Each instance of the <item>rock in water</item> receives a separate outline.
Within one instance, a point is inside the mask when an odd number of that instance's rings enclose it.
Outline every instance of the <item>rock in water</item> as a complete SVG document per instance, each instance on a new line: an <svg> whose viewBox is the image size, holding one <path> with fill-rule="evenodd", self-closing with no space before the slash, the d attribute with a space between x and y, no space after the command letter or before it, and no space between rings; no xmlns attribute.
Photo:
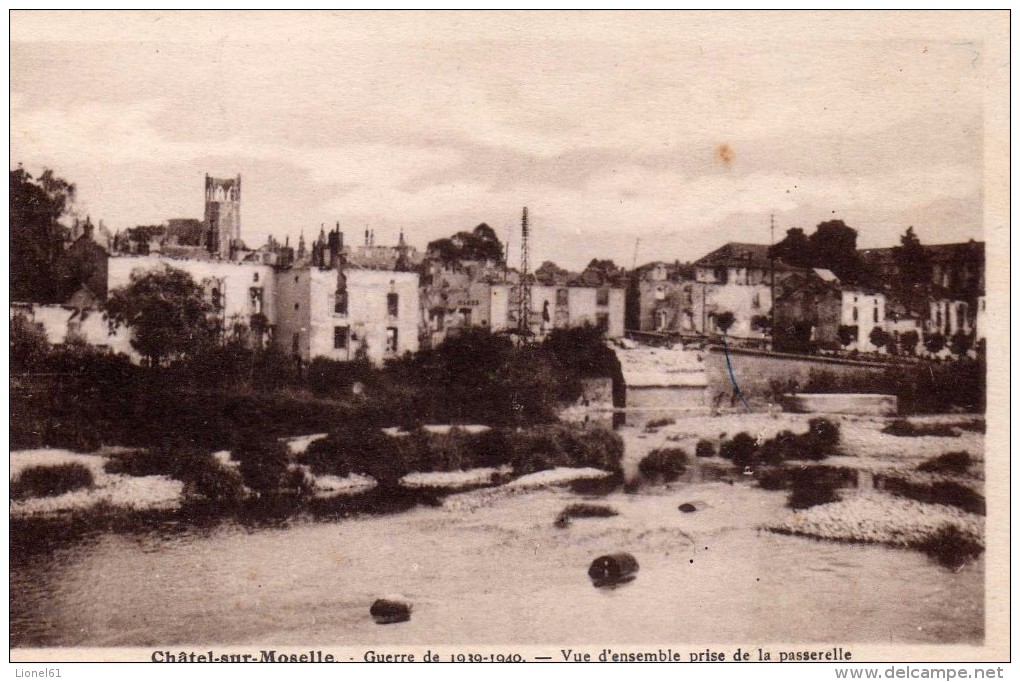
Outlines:
<svg viewBox="0 0 1020 682"><path fill-rule="evenodd" d="M401 596L391 596L377 599L372 605L369 612L377 624L389 624L403 622L410 620L412 605L409 600Z"/></svg>
<svg viewBox="0 0 1020 682"><path fill-rule="evenodd" d="M593 561L589 569L588 574L594 585L598 587L628 582L634 579L639 568L638 562L630 553L620 552L599 557Z"/></svg>
<svg viewBox="0 0 1020 682"><path fill-rule="evenodd" d="M678 506L679 511L686 513L692 513L697 511L701 511L707 508L708 506L704 501L696 501L686 502Z"/></svg>

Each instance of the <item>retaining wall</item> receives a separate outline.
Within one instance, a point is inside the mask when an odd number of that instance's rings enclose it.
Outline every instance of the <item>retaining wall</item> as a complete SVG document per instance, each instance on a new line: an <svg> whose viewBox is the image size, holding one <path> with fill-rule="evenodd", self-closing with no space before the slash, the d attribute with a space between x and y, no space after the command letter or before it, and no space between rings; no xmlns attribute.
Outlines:
<svg viewBox="0 0 1020 682"><path fill-rule="evenodd" d="M827 372L839 377L881 374L887 368L884 364L741 349L730 348L728 352L735 380L746 400L753 405L761 405L772 399L772 386L775 381L786 387L795 382L797 388L803 388L808 382L812 372ZM707 404L727 406L733 403L739 404L739 399L735 398L733 385L727 365L726 355L722 346L712 346L704 352L704 362L708 385L706 397Z"/></svg>

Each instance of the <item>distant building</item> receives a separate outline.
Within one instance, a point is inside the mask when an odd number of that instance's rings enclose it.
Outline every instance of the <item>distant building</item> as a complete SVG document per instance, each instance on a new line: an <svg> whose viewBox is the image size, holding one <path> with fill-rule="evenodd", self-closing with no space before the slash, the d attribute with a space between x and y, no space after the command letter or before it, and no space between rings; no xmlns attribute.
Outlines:
<svg viewBox="0 0 1020 682"><path fill-rule="evenodd" d="M852 328L856 330L856 337L848 349L864 352L886 352L886 347L877 347L871 343L871 335L874 329L879 328L886 332L886 297L884 293L872 289L857 287L844 287L842 294L842 306L841 325Z"/></svg>
<svg viewBox="0 0 1020 682"><path fill-rule="evenodd" d="M73 306L78 309L94 308L107 297L107 264L109 256L107 250L96 241L93 224L87 219L81 225L79 236L60 254L55 266L55 273L58 280L59 300L70 302L73 297Z"/></svg>
<svg viewBox="0 0 1020 682"><path fill-rule="evenodd" d="M360 353L376 364L419 349L418 325L419 321L418 274L380 270L302 267L278 271L278 300L275 337L278 347L306 361L319 356L347 362L356 359Z"/></svg>
<svg viewBox="0 0 1020 682"><path fill-rule="evenodd" d="M787 273L775 287L776 293L772 345L773 351L806 352L817 349L839 349L839 329L842 311L842 293L839 281L830 271L823 269L814 269L801 272Z"/></svg>
<svg viewBox="0 0 1020 682"><path fill-rule="evenodd" d="M624 335L625 291L623 287L592 287L531 285L532 306L529 316L529 324L532 334L540 338L554 329L562 329L589 325L603 330L607 337L616 338ZM518 316L519 284L497 284L490 287L490 327L494 332L516 330L519 325Z"/></svg>
<svg viewBox="0 0 1020 682"><path fill-rule="evenodd" d="M724 332L729 336L740 338L762 340L766 337L772 309L772 288L794 273L804 273L806 269L793 267L768 258L768 245L731 242L694 262L694 281L688 287L681 319L696 333L712 335L723 334L723 328L719 323L726 313L733 314L733 324Z"/></svg>
<svg viewBox="0 0 1020 682"><path fill-rule="evenodd" d="M977 317L983 313L979 301L985 296L985 246L983 242L971 241L958 243L924 245L923 249L931 265L930 280L920 291L911 294L906 301L897 301L896 331L905 326L904 319L919 320L924 335L941 334L948 338L959 331L972 335L980 326ZM876 274L877 280L888 286L899 279L899 271L895 248L867 249L860 252L863 259Z"/></svg>
<svg viewBox="0 0 1020 682"><path fill-rule="evenodd" d="M241 192L241 175L228 179L215 178L205 175L205 208L203 244L210 253L222 259L230 259L232 250L241 247L241 221L240 214Z"/></svg>
<svg viewBox="0 0 1020 682"><path fill-rule="evenodd" d="M505 273L502 265L484 261L448 262L430 259L423 266L420 292L423 326L422 341L428 347L435 347L451 335L472 327L491 328L491 285L505 281Z"/></svg>
<svg viewBox="0 0 1020 682"><path fill-rule="evenodd" d="M159 255L144 256L114 256L109 259L108 291L130 284L132 274L150 272L169 267L187 272L204 290L222 329L226 330L237 324L242 324L259 333L263 343L268 342L276 317L276 273L273 267L256 263L245 263L229 261L169 258Z"/></svg>
<svg viewBox="0 0 1020 682"><path fill-rule="evenodd" d="M693 267L684 265L655 262L638 268L631 276L631 291L635 294L628 301L628 305L636 312L632 317L633 328L642 331L669 332L693 332L695 328L692 319L692 297Z"/></svg>

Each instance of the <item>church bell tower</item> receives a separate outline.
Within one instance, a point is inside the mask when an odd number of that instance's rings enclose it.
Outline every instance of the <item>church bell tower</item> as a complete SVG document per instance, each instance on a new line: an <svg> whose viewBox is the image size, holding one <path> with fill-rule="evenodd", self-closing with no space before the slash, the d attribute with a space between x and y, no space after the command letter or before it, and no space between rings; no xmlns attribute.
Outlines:
<svg viewBox="0 0 1020 682"><path fill-rule="evenodd" d="M241 176L229 179L213 178L206 174L205 183L205 228L204 243L210 253L224 259L229 259L232 246L240 241L240 218Z"/></svg>

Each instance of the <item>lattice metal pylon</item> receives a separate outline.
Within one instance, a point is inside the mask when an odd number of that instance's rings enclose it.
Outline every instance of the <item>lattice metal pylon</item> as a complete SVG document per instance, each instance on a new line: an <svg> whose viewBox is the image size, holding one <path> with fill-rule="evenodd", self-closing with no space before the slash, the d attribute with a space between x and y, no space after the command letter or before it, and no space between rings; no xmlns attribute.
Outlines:
<svg viewBox="0 0 1020 682"><path fill-rule="evenodd" d="M518 308L518 331L522 340L530 336L530 317L532 306L532 298L531 285L529 277L529 231L527 206L523 208L521 238L521 265Z"/></svg>

